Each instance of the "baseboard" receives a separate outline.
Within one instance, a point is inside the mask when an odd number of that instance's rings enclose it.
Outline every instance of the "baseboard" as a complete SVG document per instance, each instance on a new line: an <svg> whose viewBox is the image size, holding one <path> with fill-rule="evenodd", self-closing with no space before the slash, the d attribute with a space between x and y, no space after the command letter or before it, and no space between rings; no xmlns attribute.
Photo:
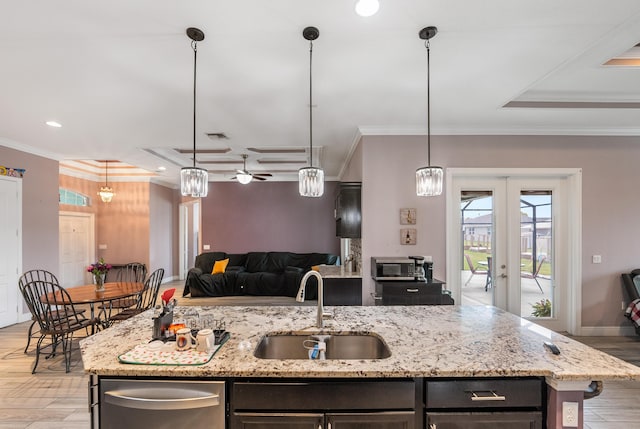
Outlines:
<svg viewBox="0 0 640 429"><path fill-rule="evenodd" d="M636 336L637 334L633 326L582 326L580 330L580 336Z"/></svg>

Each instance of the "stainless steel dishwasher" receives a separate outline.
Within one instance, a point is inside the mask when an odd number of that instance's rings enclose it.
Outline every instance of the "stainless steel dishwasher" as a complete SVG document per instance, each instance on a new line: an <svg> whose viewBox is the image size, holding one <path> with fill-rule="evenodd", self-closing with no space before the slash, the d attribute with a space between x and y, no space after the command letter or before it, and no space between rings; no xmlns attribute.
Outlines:
<svg viewBox="0 0 640 429"><path fill-rule="evenodd" d="M100 429L136 429L144 427L156 429L173 429L180 428L199 429L225 429L225 381L138 380L124 379L101 379L100 384Z"/></svg>

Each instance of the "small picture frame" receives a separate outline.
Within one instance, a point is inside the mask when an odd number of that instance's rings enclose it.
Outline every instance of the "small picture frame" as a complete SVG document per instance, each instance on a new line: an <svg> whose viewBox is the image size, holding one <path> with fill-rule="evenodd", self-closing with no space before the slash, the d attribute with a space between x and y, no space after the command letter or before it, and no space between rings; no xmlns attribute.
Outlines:
<svg viewBox="0 0 640 429"><path fill-rule="evenodd" d="M417 233L417 229L413 228L404 228L400 230L400 236L401 244L404 245L416 245Z"/></svg>
<svg viewBox="0 0 640 429"><path fill-rule="evenodd" d="M416 223L416 208L401 208L400 211L400 224L403 225L415 225Z"/></svg>

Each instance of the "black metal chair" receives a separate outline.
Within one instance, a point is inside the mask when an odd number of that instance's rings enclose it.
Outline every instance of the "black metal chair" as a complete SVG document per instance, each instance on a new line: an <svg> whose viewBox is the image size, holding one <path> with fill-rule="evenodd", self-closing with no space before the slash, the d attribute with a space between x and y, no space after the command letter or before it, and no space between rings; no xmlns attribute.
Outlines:
<svg viewBox="0 0 640 429"><path fill-rule="evenodd" d="M160 268L153 272L145 282L145 286L139 297L139 299L135 308L128 308L123 310L119 313L112 316L109 320L112 322L125 320L143 312L154 307L157 300L159 290L164 274L164 269Z"/></svg>
<svg viewBox="0 0 640 429"><path fill-rule="evenodd" d="M59 284L58 280L55 275L48 271L40 269L35 269L27 271L20 277L19 282L20 289L22 290L22 286L30 282L41 280L43 281L47 281ZM27 353L32 338L35 338L36 334L39 338L41 332L33 332L34 328L38 322L37 323L36 317L32 315L32 322L28 330L28 339L27 344L24 350L24 353ZM79 313L84 313L87 309L77 309L76 311Z"/></svg>
<svg viewBox="0 0 640 429"><path fill-rule="evenodd" d="M91 319L86 318L82 312L76 311L67 291L52 279L36 279L25 282L19 282L19 287L27 305L40 327L40 336L37 342L36 351L36 359L32 370L34 374L39 362L40 355L44 353L43 349L50 346L51 348L47 358L55 356L57 346L61 344L65 362L65 371L69 373L71 357L73 337L76 332L84 329L88 337L90 328L100 328L100 322L97 318ZM46 337L51 337L51 344L42 346Z"/></svg>
<svg viewBox="0 0 640 429"><path fill-rule="evenodd" d="M147 272L146 264L135 262L128 263L123 266L118 267L115 276L108 276L109 281L144 283ZM99 308L105 312L108 312L107 320L111 320L113 316L111 314L115 311L116 313L126 309L136 307L139 300L139 296L135 296L111 301L108 306L101 305Z"/></svg>

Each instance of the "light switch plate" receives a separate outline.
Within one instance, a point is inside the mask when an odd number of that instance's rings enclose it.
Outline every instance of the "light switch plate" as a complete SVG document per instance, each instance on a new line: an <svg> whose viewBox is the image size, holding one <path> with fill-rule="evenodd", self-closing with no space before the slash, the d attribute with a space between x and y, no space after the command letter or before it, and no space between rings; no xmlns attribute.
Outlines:
<svg viewBox="0 0 640 429"><path fill-rule="evenodd" d="M203 246L203 250L210 250L210 245L208 244L204 244Z"/></svg>

